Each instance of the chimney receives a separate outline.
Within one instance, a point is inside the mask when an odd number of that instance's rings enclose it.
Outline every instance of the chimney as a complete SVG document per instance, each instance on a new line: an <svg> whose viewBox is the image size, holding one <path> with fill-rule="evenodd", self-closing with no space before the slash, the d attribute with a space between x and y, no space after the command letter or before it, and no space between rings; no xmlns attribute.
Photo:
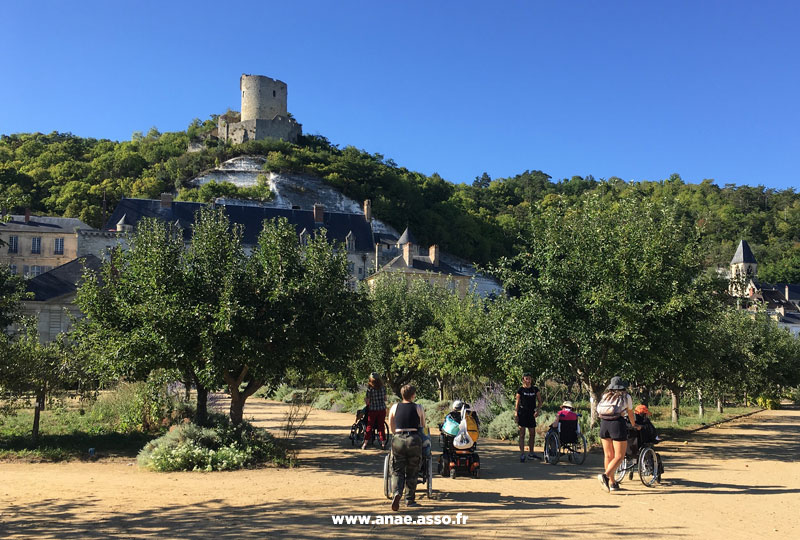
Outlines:
<svg viewBox="0 0 800 540"><path fill-rule="evenodd" d="M429 249L429 256L431 264L435 267L439 267L439 249L438 245L432 245Z"/></svg>
<svg viewBox="0 0 800 540"><path fill-rule="evenodd" d="M371 200L367 198L364 202L364 211L365 219L367 222L371 222L372 218L371 207Z"/></svg>
<svg viewBox="0 0 800 540"><path fill-rule="evenodd" d="M403 258L407 267L411 267L413 265L412 244L408 242L402 245L403 251Z"/></svg>
<svg viewBox="0 0 800 540"><path fill-rule="evenodd" d="M170 193L162 193L161 196L160 200L160 204L161 208L171 208L173 200L173 195Z"/></svg>
<svg viewBox="0 0 800 540"><path fill-rule="evenodd" d="M26 208L25 211L24 217L24 221L26 224L29 223L31 215L31 213L30 208Z"/></svg>
<svg viewBox="0 0 800 540"><path fill-rule="evenodd" d="M323 223L324 210L324 206L316 202L313 207L313 214L315 223Z"/></svg>

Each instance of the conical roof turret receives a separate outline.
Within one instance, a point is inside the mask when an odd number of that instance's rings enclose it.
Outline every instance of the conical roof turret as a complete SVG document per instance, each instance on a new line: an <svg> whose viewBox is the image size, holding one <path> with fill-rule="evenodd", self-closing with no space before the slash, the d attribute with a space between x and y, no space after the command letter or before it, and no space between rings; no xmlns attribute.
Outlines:
<svg viewBox="0 0 800 540"><path fill-rule="evenodd" d="M399 240L398 239L397 245L403 245L407 243L416 244L418 243L411 233L407 226L405 230L402 234Z"/></svg>

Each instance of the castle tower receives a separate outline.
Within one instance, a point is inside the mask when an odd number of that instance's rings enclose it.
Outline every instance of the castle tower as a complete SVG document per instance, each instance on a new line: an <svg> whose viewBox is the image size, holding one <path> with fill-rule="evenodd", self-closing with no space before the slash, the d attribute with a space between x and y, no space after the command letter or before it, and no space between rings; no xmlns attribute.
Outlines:
<svg viewBox="0 0 800 540"><path fill-rule="evenodd" d="M731 293L736 296L746 296L747 292L746 288L749 281L756 278L757 272L757 262L747 242L742 239L739 244L736 252L730 263Z"/></svg>
<svg viewBox="0 0 800 540"><path fill-rule="evenodd" d="M287 116L287 86L284 82L264 76L243 74L240 79L241 101L241 121L254 120L271 120L278 116Z"/></svg>

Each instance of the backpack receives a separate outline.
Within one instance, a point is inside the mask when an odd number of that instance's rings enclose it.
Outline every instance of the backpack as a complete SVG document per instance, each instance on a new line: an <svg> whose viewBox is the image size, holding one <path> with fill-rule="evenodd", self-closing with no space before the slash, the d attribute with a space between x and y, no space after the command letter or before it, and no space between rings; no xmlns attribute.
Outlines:
<svg viewBox="0 0 800 540"><path fill-rule="evenodd" d="M609 420L613 420L620 417L625 408L626 400L624 395L613 397L603 397L597 405L596 410L601 419Z"/></svg>

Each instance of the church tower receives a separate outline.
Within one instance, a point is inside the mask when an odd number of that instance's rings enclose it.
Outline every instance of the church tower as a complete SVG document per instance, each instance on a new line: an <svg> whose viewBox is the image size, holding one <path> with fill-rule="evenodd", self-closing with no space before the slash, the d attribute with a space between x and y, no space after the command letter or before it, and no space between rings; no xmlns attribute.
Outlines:
<svg viewBox="0 0 800 540"><path fill-rule="evenodd" d="M757 262L747 242L742 239L739 244L736 252L730 264L731 294L735 296L746 296L748 292L746 288L750 280L755 280L757 273Z"/></svg>

